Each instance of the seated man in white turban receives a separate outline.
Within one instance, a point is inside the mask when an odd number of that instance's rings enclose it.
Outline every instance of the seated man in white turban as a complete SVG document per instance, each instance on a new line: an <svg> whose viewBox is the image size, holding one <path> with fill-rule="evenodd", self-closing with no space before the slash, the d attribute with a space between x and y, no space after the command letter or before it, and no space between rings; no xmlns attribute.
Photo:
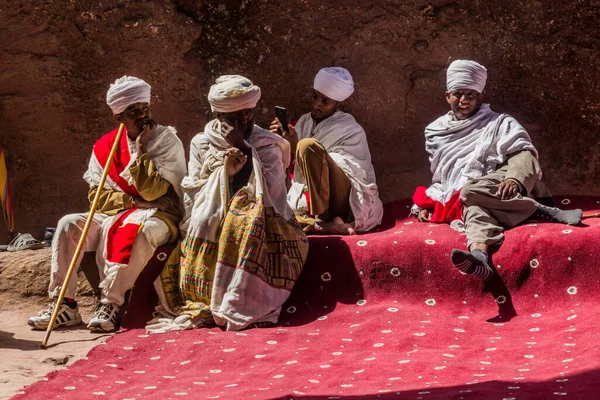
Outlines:
<svg viewBox="0 0 600 400"><path fill-rule="evenodd" d="M88 324L90 331L109 332L118 328L121 316L120 309L125 300L125 293L130 289L158 246L178 239L178 224L182 216L182 208L180 198L180 184L186 172L184 148L173 127L159 125L151 118L150 105L150 85L138 78L124 76L111 85L106 98L116 120L123 123L125 128L100 195L98 207L84 242L83 251L95 251L102 289L101 303ZM65 276L81 235L88 213L65 215L58 223L52 246L51 276L49 290L50 298L56 297L64 283ZM116 139L118 128L103 136L95 143L87 171L83 177L90 186L88 195L90 202L94 199L112 146ZM75 297L78 277L74 276L69 281L63 303L56 306L60 308L54 327L72 326L82 322ZM29 319L28 324L35 329L47 329L52 313L52 307ZM77 263L81 262L82 253Z"/></svg>
<svg viewBox="0 0 600 400"><path fill-rule="evenodd" d="M292 153L295 157L295 166L290 189L288 193L288 201L307 232L323 234L352 234L369 231L380 224L383 216L383 208L379 195L365 131L356 121L353 116L342 111L346 100L354 92L354 83L351 75L346 69L338 67L322 68L315 77L313 87L313 110L302 116L295 126L289 125L286 133L277 117L271 124L271 131L280 134L289 141Z"/></svg>
<svg viewBox="0 0 600 400"><path fill-rule="evenodd" d="M147 331L154 333L198 327L216 324L228 330L240 330L248 327L269 325L277 322L283 305L299 276L308 252L308 241L286 200L285 172L290 163L289 144L283 138L253 124L253 111L261 95L260 88L243 76L227 75L219 78L210 89L208 99L215 118L206 125L203 132L196 135L191 142L188 174L183 181L185 216L180 228L184 232L179 254L172 254L155 286L159 295L161 317L149 322Z"/></svg>
<svg viewBox="0 0 600 400"><path fill-rule="evenodd" d="M483 104L483 93L487 78L487 69L474 61L456 60L448 67L446 99L450 105L451 111L437 119L425 129L426 147L433 175L433 184L427 188L419 187L415 193L413 211L420 221L435 222L450 222L463 218L469 252L454 248L450 258L459 271L489 282L496 275L488 251L492 253L498 249L504 238L504 230L515 226L535 215L547 218L555 222L573 225L580 224L582 215L581 210L564 211L553 207L550 194L540 180L542 174L538 160L538 153L525 129L511 115L494 113L488 104Z"/></svg>

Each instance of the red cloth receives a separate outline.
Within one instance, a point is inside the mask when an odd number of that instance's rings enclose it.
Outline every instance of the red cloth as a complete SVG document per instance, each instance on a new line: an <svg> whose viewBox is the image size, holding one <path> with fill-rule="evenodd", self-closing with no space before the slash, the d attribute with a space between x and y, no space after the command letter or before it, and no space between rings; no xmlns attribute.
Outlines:
<svg viewBox="0 0 600 400"><path fill-rule="evenodd" d="M430 222L435 223L449 223L454 220L462 220L463 212L463 206L460 201L460 191L455 192L446 204L436 201L427 196L425 185L417 187L413 196L413 203L423 209L433 210Z"/></svg>
<svg viewBox="0 0 600 400"><path fill-rule="evenodd" d="M151 336L133 326L91 350L86 359L71 365L68 369L48 374L47 379L24 389L22 398L113 398L326 399L464 399L595 399L600 388L600 353L597 318L600 313L600 294L598 278L600 248L594 245L600 235L600 219L585 220L582 228L549 223L524 224L506 232L506 241L493 260L512 295L519 315L508 323L490 324L484 320L495 315L496 305L478 279L460 274L448 259L452 247L464 248L464 238L448 226L419 223L405 213L412 203L405 201L386 205L383 226L379 232L354 236L311 236L310 251L304 271L283 310L280 324L273 328L226 332L216 327ZM580 207L591 211L600 208L600 197L592 198L571 198L568 207ZM128 310L133 316L150 318L152 304L145 300ZM151 288L155 275L136 282L133 298L141 287Z"/></svg>
<svg viewBox="0 0 600 400"><path fill-rule="evenodd" d="M106 245L107 245L107 260L111 262L115 262L123 264L128 264L130 260L132 250L135 240L140 229L140 224L125 223L125 219L136 209L131 209L120 216L112 225L109 229Z"/></svg>
<svg viewBox="0 0 600 400"><path fill-rule="evenodd" d="M127 131L125 127L121 137L120 143L108 172L108 176L119 186L123 192L132 196L140 196L134 185L129 185L127 181L119 175L125 170L131 159L131 155L128 146ZM101 137L95 144L93 150L94 154L100 164L104 169L119 129L115 129Z"/></svg>

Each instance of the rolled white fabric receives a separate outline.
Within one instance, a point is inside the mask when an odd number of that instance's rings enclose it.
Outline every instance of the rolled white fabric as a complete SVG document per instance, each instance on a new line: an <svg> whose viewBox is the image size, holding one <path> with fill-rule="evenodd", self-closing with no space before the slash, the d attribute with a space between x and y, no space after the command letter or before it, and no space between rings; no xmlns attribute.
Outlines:
<svg viewBox="0 0 600 400"><path fill-rule="evenodd" d="M320 70L315 77L313 87L316 90L331 99L337 101L345 101L354 91L354 84L353 79L348 70L340 67L328 67Z"/></svg>
<svg viewBox="0 0 600 400"><path fill-rule="evenodd" d="M113 112L115 114L121 114L129 105L137 103L150 103L151 94L151 86L147 83L139 78L128 76L123 76L111 84L106 96L106 102Z"/></svg>
<svg viewBox="0 0 600 400"><path fill-rule="evenodd" d="M239 75L225 75L217 78L216 83L211 86L208 97L212 112L232 112L241 110L255 108L261 96L261 89L252 83L249 79Z"/></svg>
<svg viewBox="0 0 600 400"><path fill-rule="evenodd" d="M447 90L452 91L460 89L470 89L482 93L485 87L487 79L487 69L482 65L474 61L468 60L456 60L451 63L447 70Z"/></svg>

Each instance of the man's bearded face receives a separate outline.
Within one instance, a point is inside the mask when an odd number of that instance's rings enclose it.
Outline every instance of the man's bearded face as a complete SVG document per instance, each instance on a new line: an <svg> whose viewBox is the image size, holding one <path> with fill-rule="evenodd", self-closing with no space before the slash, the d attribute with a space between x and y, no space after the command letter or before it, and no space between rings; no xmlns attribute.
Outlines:
<svg viewBox="0 0 600 400"><path fill-rule="evenodd" d="M149 103L135 103L128 106L123 112L119 114L119 121L124 123L124 124L127 129L128 133L133 134L137 134L143 132L144 126L151 117L151 112Z"/></svg>

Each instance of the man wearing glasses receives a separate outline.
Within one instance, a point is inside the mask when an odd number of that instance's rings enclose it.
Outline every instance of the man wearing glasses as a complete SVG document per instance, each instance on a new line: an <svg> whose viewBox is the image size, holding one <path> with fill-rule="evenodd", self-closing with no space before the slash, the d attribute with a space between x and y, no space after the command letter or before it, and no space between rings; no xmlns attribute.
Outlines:
<svg viewBox="0 0 600 400"><path fill-rule="evenodd" d="M576 225L581 222L581 210L564 211L554 207L549 191L540 180L542 175L537 152L526 130L511 116L492 111L489 104L483 103L487 72L486 68L475 61L457 60L451 63L447 71L447 89L445 96L452 110L436 120L425 129L426 149L429 156L433 177L431 186L417 188L414 197L413 212L421 222L448 223L457 220L464 222L468 251L453 249L451 256L452 262L460 271L486 281L491 280L495 274L488 251L492 253L498 249L504 238L504 230L515 226L532 216L546 218L553 222Z"/></svg>

